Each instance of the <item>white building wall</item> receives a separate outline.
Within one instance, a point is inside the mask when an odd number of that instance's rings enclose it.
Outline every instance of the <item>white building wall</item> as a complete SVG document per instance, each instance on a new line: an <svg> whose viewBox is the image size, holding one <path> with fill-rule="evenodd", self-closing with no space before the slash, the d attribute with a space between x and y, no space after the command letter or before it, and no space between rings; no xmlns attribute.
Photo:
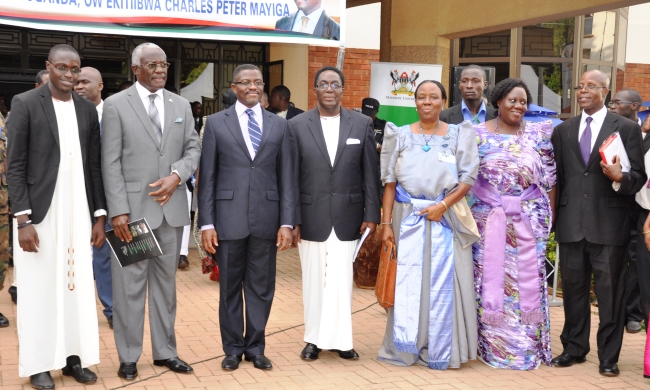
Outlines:
<svg viewBox="0 0 650 390"><path fill-rule="evenodd" d="M629 7L628 29L627 34L626 63L635 63L650 64L650 45L648 45L650 37L650 3L647 3Z"/></svg>

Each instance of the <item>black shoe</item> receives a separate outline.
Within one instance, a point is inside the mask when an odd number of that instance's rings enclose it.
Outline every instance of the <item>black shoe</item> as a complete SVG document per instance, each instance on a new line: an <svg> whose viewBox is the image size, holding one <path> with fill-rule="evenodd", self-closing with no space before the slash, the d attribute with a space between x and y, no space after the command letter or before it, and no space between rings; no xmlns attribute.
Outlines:
<svg viewBox="0 0 650 390"><path fill-rule="evenodd" d="M113 329L113 316L111 316L107 318L107 320L109 324L109 328L112 329Z"/></svg>
<svg viewBox="0 0 650 390"><path fill-rule="evenodd" d="M239 367L239 363L240 363L242 359L241 355L227 355L223 360L221 364L223 370L235 370Z"/></svg>
<svg viewBox="0 0 650 390"><path fill-rule="evenodd" d="M14 304L17 304L17 287L15 286L11 286L8 288L8 292L11 296L11 299Z"/></svg>
<svg viewBox="0 0 650 390"><path fill-rule="evenodd" d="M134 363L120 363L120 366L118 372L118 376L128 380L132 380L136 378L138 374L137 369L135 361Z"/></svg>
<svg viewBox="0 0 650 390"><path fill-rule="evenodd" d="M304 360L317 360L319 356L319 354L322 350L318 348L315 344L309 343L307 343L307 344L301 353L301 358Z"/></svg>
<svg viewBox="0 0 650 390"><path fill-rule="evenodd" d="M30 376L30 383L34 389L54 389L55 385L53 380L49 372L41 372L43 373L35 374Z"/></svg>
<svg viewBox="0 0 650 390"><path fill-rule="evenodd" d="M562 354L552 359L551 362L552 366L557 367L569 367L575 364L580 363L584 363L587 359L584 357L576 357L572 356L567 353L562 353Z"/></svg>
<svg viewBox="0 0 650 390"><path fill-rule="evenodd" d="M257 356L249 357L245 357L245 361L253 362L255 368L259 369L266 370L272 369L272 364L270 360L263 355L255 355Z"/></svg>
<svg viewBox="0 0 650 390"><path fill-rule="evenodd" d="M628 321L625 328L627 333L639 333L642 329L640 322L633 320L629 320L631 321Z"/></svg>
<svg viewBox="0 0 650 390"><path fill-rule="evenodd" d="M7 318L1 313L0 314L0 328L4 327L8 327L9 326L9 322Z"/></svg>
<svg viewBox="0 0 650 390"><path fill-rule="evenodd" d="M154 365L159 366L164 366L168 368L172 371L178 373L188 373L193 372L193 368L188 364L182 360L177 357L174 357L169 359L163 360L153 360Z"/></svg>
<svg viewBox="0 0 650 390"><path fill-rule="evenodd" d="M359 356L357 352L353 349L346 351L335 350L331 350L329 351L336 352L337 352L341 358L351 360L355 360L359 358Z"/></svg>
<svg viewBox="0 0 650 390"><path fill-rule="evenodd" d="M614 377L619 375L619 369L616 362L612 362L604 360L600 362L599 369L599 373L604 376Z"/></svg>
<svg viewBox="0 0 650 390"><path fill-rule="evenodd" d="M179 258L178 269L187 269L189 266L189 262L186 255L180 255Z"/></svg>
<svg viewBox="0 0 650 390"><path fill-rule="evenodd" d="M90 370L86 368L82 368L80 364L75 364L73 365L66 365L62 370L62 374L65 376L72 376L77 382L85 384L94 384L97 380L97 376Z"/></svg>

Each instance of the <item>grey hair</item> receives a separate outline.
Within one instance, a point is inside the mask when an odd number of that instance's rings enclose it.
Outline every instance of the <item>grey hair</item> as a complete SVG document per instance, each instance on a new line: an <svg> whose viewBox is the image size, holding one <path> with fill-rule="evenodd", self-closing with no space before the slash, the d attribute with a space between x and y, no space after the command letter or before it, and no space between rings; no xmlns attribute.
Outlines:
<svg viewBox="0 0 650 390"><path fill-rule="evenodd" d="M157 48L164 52L159 46L153 43L149 42L146 42L139 45L133 50L132 55L132 65L135 66L141 65L142 52L144 48Z"/></svg>

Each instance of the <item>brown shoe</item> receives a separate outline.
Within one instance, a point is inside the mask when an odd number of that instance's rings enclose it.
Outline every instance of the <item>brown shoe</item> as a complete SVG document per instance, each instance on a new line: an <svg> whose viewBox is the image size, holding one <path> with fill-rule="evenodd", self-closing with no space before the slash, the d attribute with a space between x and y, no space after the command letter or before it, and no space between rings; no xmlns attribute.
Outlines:
<svg viewBox="0 0 650 390"><path fill-rule="evenodd" d="M189 268L189 262L186 255L180 255L179 258L178 269L185 269Z"/></svg>

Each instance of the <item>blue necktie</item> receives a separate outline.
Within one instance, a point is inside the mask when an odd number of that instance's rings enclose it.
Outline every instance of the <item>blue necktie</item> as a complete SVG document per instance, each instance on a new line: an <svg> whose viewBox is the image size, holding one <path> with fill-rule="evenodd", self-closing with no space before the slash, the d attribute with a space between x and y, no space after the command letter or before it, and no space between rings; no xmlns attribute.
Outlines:
<svg viewBox="0 0 650 390"><path fill-rule="evenodd" d="M257 122L254 117L254 112L252 109L248 109L244 112L249 116L248 126L248 130L251 142L255 153L257 152L261 143L262 133L258 123Z"/></svg>
<svg viewBox="0 0 650 390"><path fill-rule="evenodd" d="M591 130L590 125L593 119L592 117L586 117L586 127L579 142L580 146L581 154L586 165L589 160L591 152L591 140L592 134Z"/></svg>

